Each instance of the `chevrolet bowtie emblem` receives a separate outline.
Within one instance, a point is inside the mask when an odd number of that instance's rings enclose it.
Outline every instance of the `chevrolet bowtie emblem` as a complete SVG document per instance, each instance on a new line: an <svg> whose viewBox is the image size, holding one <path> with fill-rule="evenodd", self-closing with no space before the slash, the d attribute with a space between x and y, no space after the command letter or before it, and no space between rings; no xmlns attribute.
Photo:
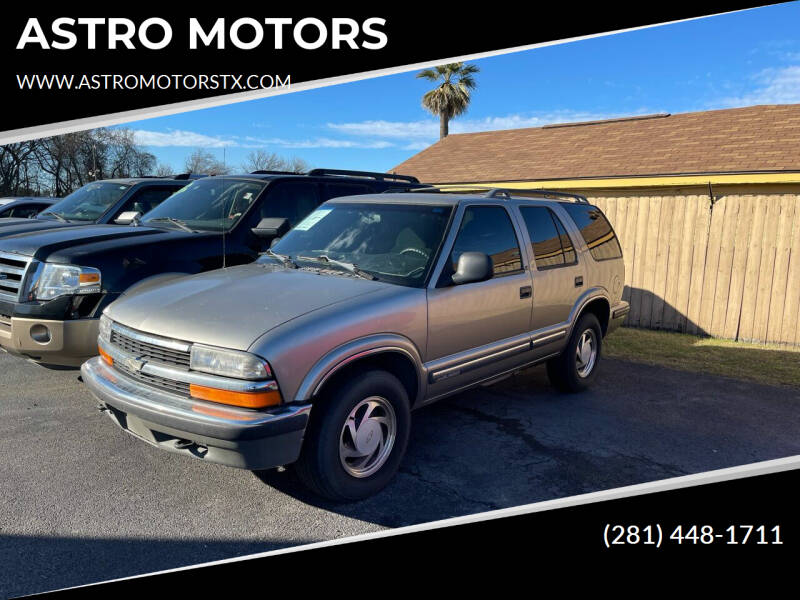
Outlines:
<svg viewBox="0 0 800 600"><path fill-rule="evenodd" d="M130 371L134 372L138 372L142 370L147 361L142 357L126 357L120 360Z"/></svg>

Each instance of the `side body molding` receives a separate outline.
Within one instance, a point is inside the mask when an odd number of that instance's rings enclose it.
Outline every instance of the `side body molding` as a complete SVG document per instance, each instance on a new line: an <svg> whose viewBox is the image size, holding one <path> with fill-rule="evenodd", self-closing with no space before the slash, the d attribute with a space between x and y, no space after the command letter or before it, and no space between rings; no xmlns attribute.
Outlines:
<svg viewBox="0 0 800 600"><path fill-rule="evenodd" d="M418 383L417 398L424 398L426 383L426 377L420 353L412 341L401 335L385 333L372 335L353 340L334 349L322 357L312 368L303 380L295 396L294 401L299 402L307 402L315 396L329 378L340 369L355 361L365 357L381 353L398 353L404 355L413 363L416 370Z"/></svg>

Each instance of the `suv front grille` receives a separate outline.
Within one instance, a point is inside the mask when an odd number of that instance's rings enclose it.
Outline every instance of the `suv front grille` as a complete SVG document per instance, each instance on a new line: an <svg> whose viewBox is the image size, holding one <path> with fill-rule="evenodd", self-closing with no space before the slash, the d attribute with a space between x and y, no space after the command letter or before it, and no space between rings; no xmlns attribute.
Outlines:
<svg viewBox="0 0 800 600"><path fill-rule="evenodd" d="M118 323L111 323L110 344L121 356L138 360L127 362L123 360L114 360L114 367L127 376L146 385L186 397L190 396L189 384L142 371L134 366L138 362L158 364L187 371L190 365L190 353L191 345L181 341L170 339L133 330Z"/></svg>
<svg viewBox="0 0 800 600"><path fill-rule="evenodd" d="M16 301L20 300L20 293L27 269L31 262L31 258L13 254L0 252L0 298L9 299Z"/></svg>
<svg viewBox="0 0 800 600"><path fill-rule="evenodd" d="M186 397L190 397L190 391L189 384L157 376L139 371L130 370L123 362L115 362L113 366L129 377L143 383L169 392L178 394Z"/></svg>
<svg viewBox="0 0 800 600"><path fill-rule="evenodd" d="M190 352L171 348L135 338L133 335L127 334L114 327L111 332L111 344L128 354L146 361L151 361L172 366L178 366L186 368L190 367Z"/></svg>

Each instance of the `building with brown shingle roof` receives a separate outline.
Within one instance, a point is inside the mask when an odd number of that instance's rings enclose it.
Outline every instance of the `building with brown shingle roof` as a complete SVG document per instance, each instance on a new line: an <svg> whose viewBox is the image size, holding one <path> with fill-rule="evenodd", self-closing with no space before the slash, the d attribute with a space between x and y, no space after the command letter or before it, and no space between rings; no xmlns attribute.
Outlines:
<svg viewBox="0 0 800 600"><path fill-rule="evenodd" d="M450 135L391 169L433 184L476 184L489 187L557 189L582 193L606 213L622 243L626 266L625 298L632 304L628 325L703 334L741 340L800 345L800 105L770 105L677 114L662 114L520 129Z"/></svg>
<svg viewBox="0 0 800 600"><path fill-rule="evenodd" d="M765 173L781 173L774 181L786 181L785 174L800 174L800 104L762 106L677 114L658 114L589 122L556 124L542 127L450 135L395 167L393 171L417 176L420 180L435 183L546 181L560 182L580 180L593 184L595 179L706 175L731 175ZM738 179L717 178L719 183ZM796 175L788 180L800 181Z"/></svg>

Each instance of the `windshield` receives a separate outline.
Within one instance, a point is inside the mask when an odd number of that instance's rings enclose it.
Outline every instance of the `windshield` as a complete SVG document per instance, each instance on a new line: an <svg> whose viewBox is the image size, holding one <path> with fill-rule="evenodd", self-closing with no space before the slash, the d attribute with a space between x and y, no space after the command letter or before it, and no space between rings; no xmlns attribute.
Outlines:
<svg viewBox="0 0 800 600"><path fill-rule="evenodd" d="M272 248L273 253L288 257L300 266L311 266L319 268L350 270L338 263L347 263L380 280L411 286L420 286L424 284L444 235L452 208L445 206L351 203L331 203L324 205L310 214ZM259 261L275 260L266 256Z"/></svg>
<svg viewBox="0 0 800 600"><path fill-rule="evenodd" d="M203 231L227 231L234 227L266 186L264 182L249 181L224 177L209 177L194 182L176 192L157 207L146 214L141 220L142 224Z"/></svg>
<svg viewBox="0 0 800 600"><path fill-rule="evenodd" d="M40 214L38 218L89 222L98 220L110 208L117 203L130 187L129 185L109 182L93 182L83 186L60 201L56 203Z"/></svg>

